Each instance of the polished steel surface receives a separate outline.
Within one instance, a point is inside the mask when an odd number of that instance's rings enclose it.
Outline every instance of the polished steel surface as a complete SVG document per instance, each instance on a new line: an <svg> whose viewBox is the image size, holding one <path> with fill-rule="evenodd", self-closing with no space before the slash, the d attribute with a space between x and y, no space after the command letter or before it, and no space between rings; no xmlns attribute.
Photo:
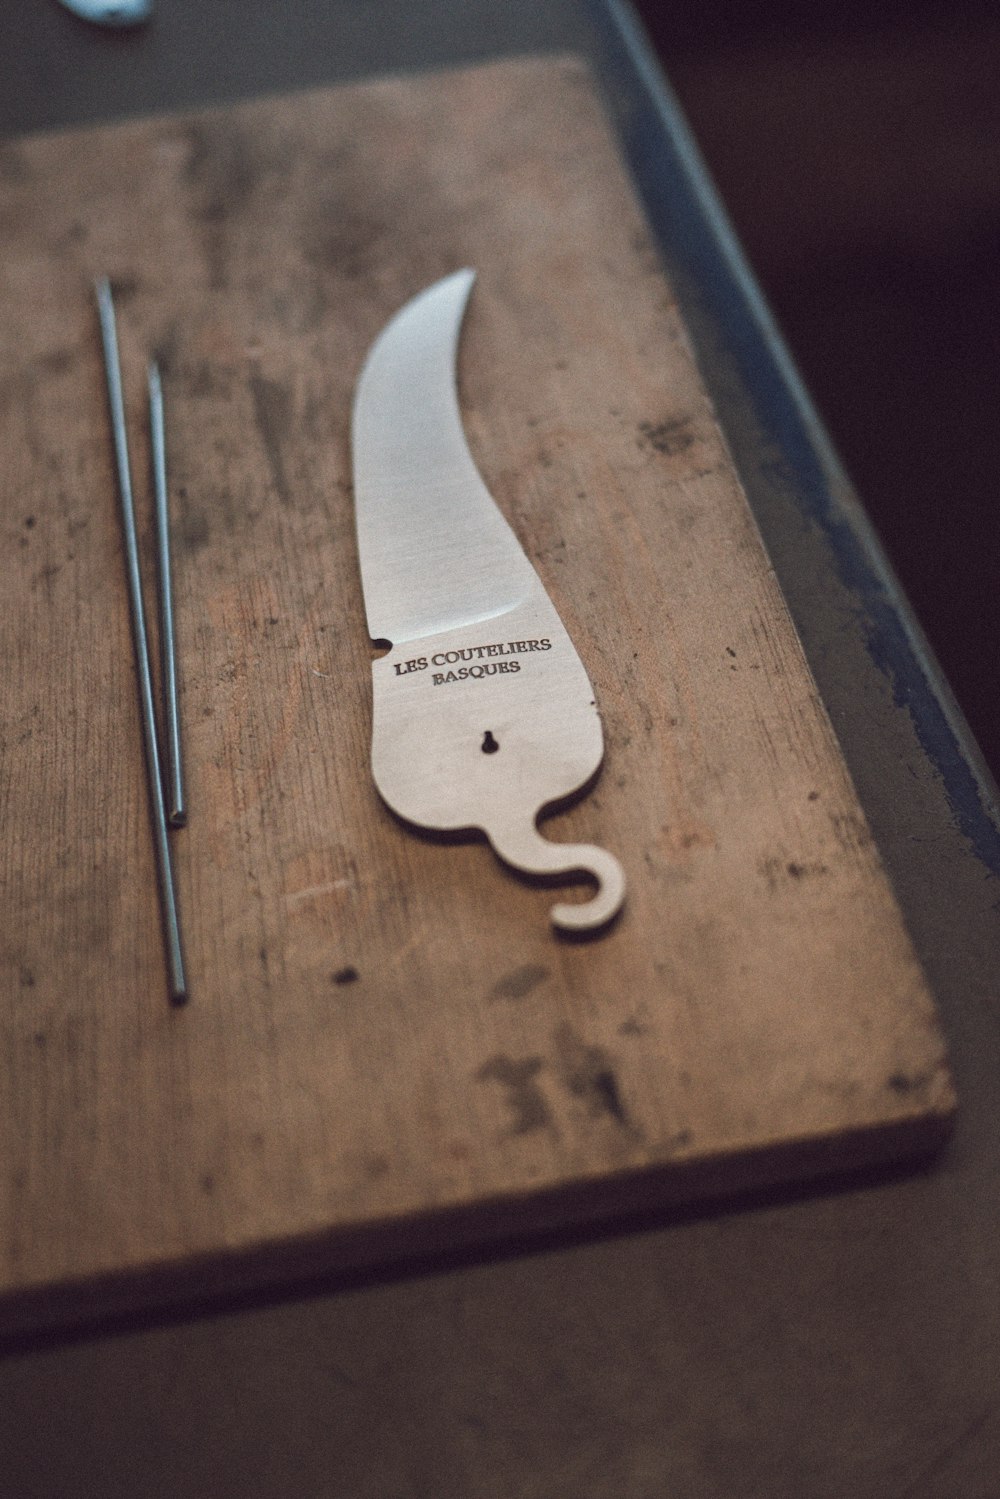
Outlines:
<svg viewBox="0 0 1000 1499"><path fill-rule="evenodd" d="M187 813L184 785L176 640L173 599L172 554L167 473L164 404L161 374L156 361L149 363L147 371L150 420L150 433L157 543L158 591L166 769L166 786L168 818L171 826L178 827L186 823Z"/></svg>
<svg viewBox="0 0 1000 1499"><path fill-rule="evenodd" d="M118 483L122 529L147 774L152 819L170 998L174 1004L183 1004L188 997L159 748L148 637L145 616L117 334L112 290L107 279L100 279L95 288L101 331Z"/></svg>
<svg viewBox="0 0 1000 1499"><path fill-rule="evenodd" d="M414 824L436 830L482 829L501 858L525 873L549 875L588 873L598 882L597 894L586 902L557 904L550 913L557 928L575 931L599 929L617 914L624 898L624 875L616 858L600 847L551 843L538 833L535 820L546 807L580 790L599 769L604 737L591 683L542 583L476 469L462 427L454 372L458 337L475 274L466 268L444 279L415 297L391 320L373 346L358 382L353 419L355 506L363 584L370 634L391 648L373 663L374 705L372 764L376 785L389 807Z"/></svg>

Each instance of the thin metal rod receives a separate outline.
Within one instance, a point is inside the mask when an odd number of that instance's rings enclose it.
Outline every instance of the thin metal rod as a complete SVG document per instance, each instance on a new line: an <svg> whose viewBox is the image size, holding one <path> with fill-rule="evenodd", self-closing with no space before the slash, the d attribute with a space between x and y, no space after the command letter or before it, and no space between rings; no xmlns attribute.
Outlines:
<svg viewBox="0 0 1000 1499"><path fill-rule="evenodd" d="M177 1005L186 1002L187 993L157 737L153 690L143 599L114 308L108 279L99 279L95 286L102 338L117 471L127 579L156 858L161 909L171 1001Z"/></svg>
<svg viewBox="0 0 1000 1499"><path fill-rule="evenodd" d="M147 369L153 478L157 539L158 587L165 741L167 815L172 827L184 826L187 816L184 793L174 618L170 531L162 383L157 362L151 362Z"/></svg>

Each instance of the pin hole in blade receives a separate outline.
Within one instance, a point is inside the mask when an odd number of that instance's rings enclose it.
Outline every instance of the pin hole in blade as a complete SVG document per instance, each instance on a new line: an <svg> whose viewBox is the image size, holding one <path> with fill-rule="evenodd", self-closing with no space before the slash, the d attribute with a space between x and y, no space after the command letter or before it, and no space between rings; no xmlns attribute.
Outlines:
<svg viewBox="0 0 1000 1499"><path fill-rule="evenodd" d="M496 753L500 747L498 742L493 735L491 730L487 730L484 734L481 745L481 749L483 753L490 754Z"/></svg>
<svg viewBox="0 0 1000 1499"><path fill-rule="evenodd" d="M376 638L371 640L372 659L376 660L380 659L389 653L393 646L393 642L384 638Z"/></svg>

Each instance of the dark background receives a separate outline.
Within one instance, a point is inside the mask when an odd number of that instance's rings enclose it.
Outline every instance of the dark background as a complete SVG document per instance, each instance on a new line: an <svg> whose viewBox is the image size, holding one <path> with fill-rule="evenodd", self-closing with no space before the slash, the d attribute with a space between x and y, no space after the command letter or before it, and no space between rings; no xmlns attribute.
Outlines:
<svg viewBox="0 0 1000 1499"><path fill-rule="evenodd" d="M1000 16L995 5L891 0L850 0L832 7L798 0L668 6L644 0L637 6L802 375L995 776L1000 774L995 601L1000 564L1000 421L998 339L1000 317Z"/></svg>

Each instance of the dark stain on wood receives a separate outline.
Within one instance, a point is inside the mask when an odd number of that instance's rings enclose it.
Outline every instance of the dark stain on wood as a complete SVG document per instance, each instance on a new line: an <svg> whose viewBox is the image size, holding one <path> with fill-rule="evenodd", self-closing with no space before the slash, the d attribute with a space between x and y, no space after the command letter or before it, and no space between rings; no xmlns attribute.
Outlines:
<svg viewBox="0 0 1000 1499"><path fill-rule="evenodd" d="M498 1053L487 1061L476 1074L478 1081L499 1083L505 1090L505 1100L512 1115L511 1135L523 1135L548 1128L552 1122L549 1108L537 1080L543 1066L542 1058L535 1056L517 1059L503 1053Z"/></svg>
<svg viewBox="0 0 1000 1499"><path fill-rule="evenodd" d="M868 848L872 842L872 835L866 821L860 813L851 811L844 813L832 813L831 822L838 841L845 850L853 853Z"/></svg>
<svg viewBox="0 0 1000 1499"><path fill-rule="evenodd" d="M185 388L188 395L196 400L212 398L227 401L232 395L234 384L234 371L214 360L199 359L184 364L182 370Z"/></svg>
<svg viewBox="0 0 1000 1499"><path fill-rule="evenodd" d="M211 130L198 123L188 124L187 131L189 153L183 171L184 180L194 191L197 201L195 212L205 223L216 223L230 216L235 218L247 204L257 183L259 168L249 136L237 126L216 122Z"/></svg>
<svg viewBox="0 0 1000 1499"><path fill-rule="evenodd" d="M643 421L638 424L639 446L667 456L675 456L687 450L696 439L691 419L686 417L663 420L659 422Z"/></svg>
<svg viewBox="0 0 1000 1499"><path fill-rule="evenodd" d="M591 1117L608 1117L625 1128L629 1123L612 1059L603 1047L589 1044L579 1038L568 1023L563 1023L554 1034L557 1057L557 1074L561 1082L572 1097L584 1103Z"/></svg>
<svg viewBox="0 0 1000 1499"><path fill-rule="evenodd" d="M140 278L136 275L122 275L114 275L111 282L115 301L120 305L133 298L139 290L141 286Z"/></svg>
<svg viewBox="0 0 1000 1499"><path fill-rule="evenodd" d="M308 262L320 271L331 271L349 280L355 280L371 271L390 235L386 224L374 216L359 212L345 214L342 202L335 206L324 203L316 211L306 226L302 241L302 251Z"/></svg>
<svg viewBox="0 0 1000 1499"><path fill-rule="evenodd" d="M525 964L513 970L497 981L492 990L492 997L499 1000L522 1000L548 977L548 969L538 964Z"/></svg>
<svg viewBox="0 0 1000 1499"><path fill-rule="evenodd" d="M182 499L182 504L178 507L180 512L178 529L183 546L187 551L194 552L199 550L209 543L211 534L208 519L203 509L189 501L186 491L177 490L178 497Z"/></svg>
<svg viewBox="0 0 1000 1499"><path fill-rule="evenodd" d="M227 239L230 222L245 208L254 191L258 174L251 143L242 130L231 125L210 130L198 123L187 126L188 156L181 176L192 195L192 218L201 226L203 247L211 288L220 291L227 283Z"/></svg>
<svg viewBox="0 0 1000 1499"><path fill-rule="evenodd" d="M760 866L760 871L767 883L769 890L776 892L788 881L799 882L809 878L823 877L829 873L828 865L820 861L809 861L790 860L777 856L772 856L763 860Z"/></svg>
<svg viewBox="0 0 1000 1499"><path fill-rule="evenodd" d="M34 361L34 372L44 377L57 377L67 372L73 365L73 356L68 350L55 350L41 355Z"/></svg>
<svg viewBox="0 0 1000 1499"><path fill-rule="evenodd" d="M33 591L39 587L43 588L47 596L51 601L53 594L53 586L56 578L62 570L62 565L57 563L47 563L36 573L32 577L30 586Z"/></svg>
<svg viewBox="0 0 1000 1499"><path fill-rule="evenodd" d="M887 1086L892 1092L903 1096L919 1092L924 1089L930 1078L929 1074L910 1075L898 1069L887 1077Z"/></svg>
<svg viewBox="0 0 1000 1499"><path fill-rule="evenodd" d="M629 1017L619 1025L618 1030L619 1034L626 1036L634 1036L638 1037L648 1033L649 1027L635 1017Z"/></svg>
<svg viewBox="0 0 1000 1499"><path fill-rule="evenodd" d="M249 383L254 406L257 427L261 436L275 492L283 506L290 507L291 497L283 455L283 443L289 429L291 406L290 395L286 388L277 382L268 379L257 372L250 376Z"/></svg>

